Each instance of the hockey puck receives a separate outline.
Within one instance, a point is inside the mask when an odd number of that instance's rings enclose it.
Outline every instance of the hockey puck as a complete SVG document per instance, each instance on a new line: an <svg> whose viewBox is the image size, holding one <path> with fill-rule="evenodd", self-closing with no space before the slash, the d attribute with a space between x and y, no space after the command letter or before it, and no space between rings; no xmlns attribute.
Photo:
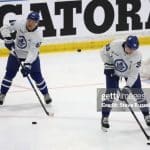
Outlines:
<svg viewBox="0 0 150 150"><path fill-rule="evenodd" d="M35 121L31 123L34 125L38 123Z"/></svg>
<svg viewBox="0 0 150 150"><path fill-rule="evenodd" d="M77 52L81 52L81 49L77 49Z"/></svg>
<svg viewBox="0 0 150 150"><path fill-rule="evenodd" d="M147 145L150 145L150 142L148 142Z"/></svg>

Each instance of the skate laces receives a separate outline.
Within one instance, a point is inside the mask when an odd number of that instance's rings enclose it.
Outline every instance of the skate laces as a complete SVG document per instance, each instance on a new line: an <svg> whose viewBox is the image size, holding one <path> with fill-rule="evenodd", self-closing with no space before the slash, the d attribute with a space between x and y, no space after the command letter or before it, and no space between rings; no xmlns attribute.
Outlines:
<svg viewBox="0 0 150 150"><path fill-rule="evenodd" d="M4 98L5 96L5 95L0 93L0 98Z"/></svg>
<svg viewBox="0 0 150 150"><path fill-rule="evenodd" d="M3 101L6 95L0 93L0 101Z"/></svg>
<svg viewBox="0 0 150 150"><path fill-rule="evenodd" d="M145 116L145 121L149 123L150 123L150 115L146 115L148 116Z"/></svg>
<svg viewBox="0 0 150 150"><path fill-rule="evenodd" d="M49 100L50 99L50 95L49 94L45 94L44 97L45 100Z"/></svg>
<svg viewBox="0 0 150 150"><path fill-rule="evenodd" d="M107 117L104 117L102 122L105 124L109 124L107 123L109 122Z"/></svg>

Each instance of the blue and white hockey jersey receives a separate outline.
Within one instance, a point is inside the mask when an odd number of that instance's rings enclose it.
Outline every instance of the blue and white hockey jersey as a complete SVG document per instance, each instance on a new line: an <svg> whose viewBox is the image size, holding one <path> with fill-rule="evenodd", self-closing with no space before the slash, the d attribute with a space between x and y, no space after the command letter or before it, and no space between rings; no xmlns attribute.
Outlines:
<svg viewBox="0 0 150 150"><path fill-rule="evenodd" d="M132 86L135 82L137 78L140 71L141 62L142 56L139 50L135 50L132 54L128 55L130 54L125 53L123 45L124 41L122 40L117 40L107 45L103 49L100 53L101 53L101 57L105 65L105 69L114 69L117 76L122 77L128 78L127 81L126 86L128 86L132 87Z"/></svg>

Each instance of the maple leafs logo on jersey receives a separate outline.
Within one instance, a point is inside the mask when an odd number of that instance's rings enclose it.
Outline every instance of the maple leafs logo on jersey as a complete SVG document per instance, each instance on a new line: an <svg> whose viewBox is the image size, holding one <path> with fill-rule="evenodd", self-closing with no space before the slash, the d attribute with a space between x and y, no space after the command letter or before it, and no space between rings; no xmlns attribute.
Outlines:
<svg viewBox="0 0 150 150"><path fill-rule="evenodd" d="M19 36L17 39L17 47L20 47L18 48L23 49L27 47L27 42L24 36Z"/></svg>
<svg viewBox="0 0 150 150"><path fill-rule="evenodd" d="M124 72L128 69L128 65L126 63L123 59L116 59L114 63L115 67L116 70L120 72Z"/></svg>

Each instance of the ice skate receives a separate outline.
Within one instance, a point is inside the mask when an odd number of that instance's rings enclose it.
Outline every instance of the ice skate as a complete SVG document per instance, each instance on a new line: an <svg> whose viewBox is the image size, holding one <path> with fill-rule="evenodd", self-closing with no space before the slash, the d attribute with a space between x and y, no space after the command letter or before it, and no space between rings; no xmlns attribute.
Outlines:
<svg viewBox="0 0 150 150"><path fill-rule="evenodd" d="M145 121L148 127L149 126L150 128L150 115L148 115L144 117Z"/></svg>
<svg viewBox="0 0 150 150"><path fill-rule="evenodd" d="M52 101L52 100L49 94L48 93L44 95L44 100L46 104L50 104Z"/></svg>
<svg viewBox="0 0 150 150"><path fill-rule="evenodd" d="M101 122L101 127L104 132L107 132L110 127L108 119L108 117L102 117Z"/></svg>
<svg viewBox="0 0 150 150"><path fill-rule="evenodd" d="M3 105L4 101L6 95L0 93L0 105Z"/></svg>

